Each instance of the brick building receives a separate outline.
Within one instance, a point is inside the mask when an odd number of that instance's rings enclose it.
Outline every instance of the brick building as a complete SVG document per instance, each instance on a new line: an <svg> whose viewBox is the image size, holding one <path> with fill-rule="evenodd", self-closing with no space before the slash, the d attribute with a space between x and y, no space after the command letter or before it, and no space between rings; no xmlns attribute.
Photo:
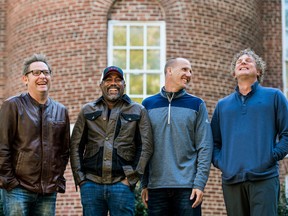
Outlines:
<svg viewBox="0 0 288 216"><path fill-rule="evenodd" d="M127 75L127 93L140 102L142 98L159 90L163 82L163 69L166 59L179 56L191 59L193 68L193 79L189 91L205 100L211 116L217 100L233 91L235 83L229 72L229 68L232 56L240 50L249 47L253 48L267 62L268 68L263 85L285 89L283 78L282 9L281 0L135 0L18 0L0 0L0 106L5 98L25 91L25 87L20 78L22 67L23 59L34 53L39 52L46 54L51 62L53 73L52 90L50 96L68 107L71 118L71 124L75 122L78 113L82 105L97 98L100 94L98 86L101 72L107 65L118 64L122 67ZM226 215L221 188L221 177L219 172L212 167L203 203L203 215ZM67 185L67 192L58 196L57 209L57 215L81 215L79 192L75 192L75 188L69 166L66 173ZM284 160L281 164L281 180L283 183L288 167L288 163ZM141 41L137 36L143 36Z"/></svg>

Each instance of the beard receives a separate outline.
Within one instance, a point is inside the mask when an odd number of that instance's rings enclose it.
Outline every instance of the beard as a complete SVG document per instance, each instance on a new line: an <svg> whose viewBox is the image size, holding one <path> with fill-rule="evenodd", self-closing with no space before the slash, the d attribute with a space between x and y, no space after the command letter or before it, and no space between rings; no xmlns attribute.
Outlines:
<svg viewBox="0 0 288 216"><path fill-rule="evenodd" d="M106 86L102 84L100 86L100 87L102 91L102 95L106 101L114 103L118 101L122 96L124 93L125 84L120 86L114 85Z"/></svg>
<svg viewBox="0 0 288 216"><path fill-rule="evenodd" d="M115 94L117 95L114 94L112 95L106 95L106 100L113 102L118 100L121 96L120 94Z"/></svg>

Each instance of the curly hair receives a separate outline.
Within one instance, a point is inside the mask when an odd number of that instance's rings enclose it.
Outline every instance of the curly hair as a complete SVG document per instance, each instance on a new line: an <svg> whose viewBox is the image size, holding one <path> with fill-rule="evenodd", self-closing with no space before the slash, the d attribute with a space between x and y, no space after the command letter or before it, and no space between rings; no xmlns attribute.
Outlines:
<svg viewBox="0 0 288 216"><path fill-rule="evenodd" d="M257 78L258 82L262 82L264 77L266 66L266 64L264 60L255 53L252 49L249 48L242 50L236 54L235 54L231 63L231 65L230 70L232 75L235 71L235 68L237 60L242 56L245 55L247 55L251 57L255 60L256 64L256 68L260 73L259 77L258 75Z"/></svg>

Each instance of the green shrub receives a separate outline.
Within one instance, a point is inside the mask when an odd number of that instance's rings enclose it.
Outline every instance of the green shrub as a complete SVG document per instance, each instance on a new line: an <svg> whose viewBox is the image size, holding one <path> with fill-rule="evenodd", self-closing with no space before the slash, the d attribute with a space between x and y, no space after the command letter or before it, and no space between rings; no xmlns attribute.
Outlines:
<svg viewBox="0 0 288 216"><path fill-rule="evenodd" d="M288 216L288 199L286 197L285 188L285 184L283 184L281 188L279 201L278 206L278 216Z"/></svg>
<svg viewBox="0 0 288 216"><path fill-rule="evenodd" d="M141 195L141 191L139 183L138 183L135 189L135 193L136 199L135 206L136 210L135 212L135 216L146 216L148 215L147 210L144 205L142 201Z"/></svg>

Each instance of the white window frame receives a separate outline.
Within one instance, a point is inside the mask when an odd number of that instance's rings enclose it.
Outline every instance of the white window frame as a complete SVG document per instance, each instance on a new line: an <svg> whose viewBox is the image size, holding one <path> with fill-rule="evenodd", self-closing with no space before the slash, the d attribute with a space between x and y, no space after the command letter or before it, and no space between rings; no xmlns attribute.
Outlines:
<svg viewBox="0 0 288 216"><path fill-rule="evenodd" d="M143 73L143 94L139 95L134 94L130 94L130 87L129 82L130 84L129 76L127 76L126 80L126 93L132 98L145 98L152 95L147 94L146 82L147 82L146 78L146 74L153 73L153 74L158 73L160 74L160 81L159 85L160 87L159 92L164 83L164 69L166 61L166 26L164 21L147 21L143 22L137 21L125 21L109 20L108 23L108 51L107 49L108 57L108 65L113 65L113 49L118 47L113 47L113 26L117 25L118 26L128 26L126 27L135 26L144 26L144 35L146 35L146 26L159 26L160 28L160 70L146 70L146 64L147 60L146 55L147 48L146 47L146 37L144 37L144 45L138 49L143 49L144 53L144 68L140 70L139 69L135 70L131 70L130 68L122 68L125 74L132 74ZM128 67L130 60L130 49L129 40L130 42L129 34L126 34L126 39L127 43L126 48L126 67Z"/></svg>

